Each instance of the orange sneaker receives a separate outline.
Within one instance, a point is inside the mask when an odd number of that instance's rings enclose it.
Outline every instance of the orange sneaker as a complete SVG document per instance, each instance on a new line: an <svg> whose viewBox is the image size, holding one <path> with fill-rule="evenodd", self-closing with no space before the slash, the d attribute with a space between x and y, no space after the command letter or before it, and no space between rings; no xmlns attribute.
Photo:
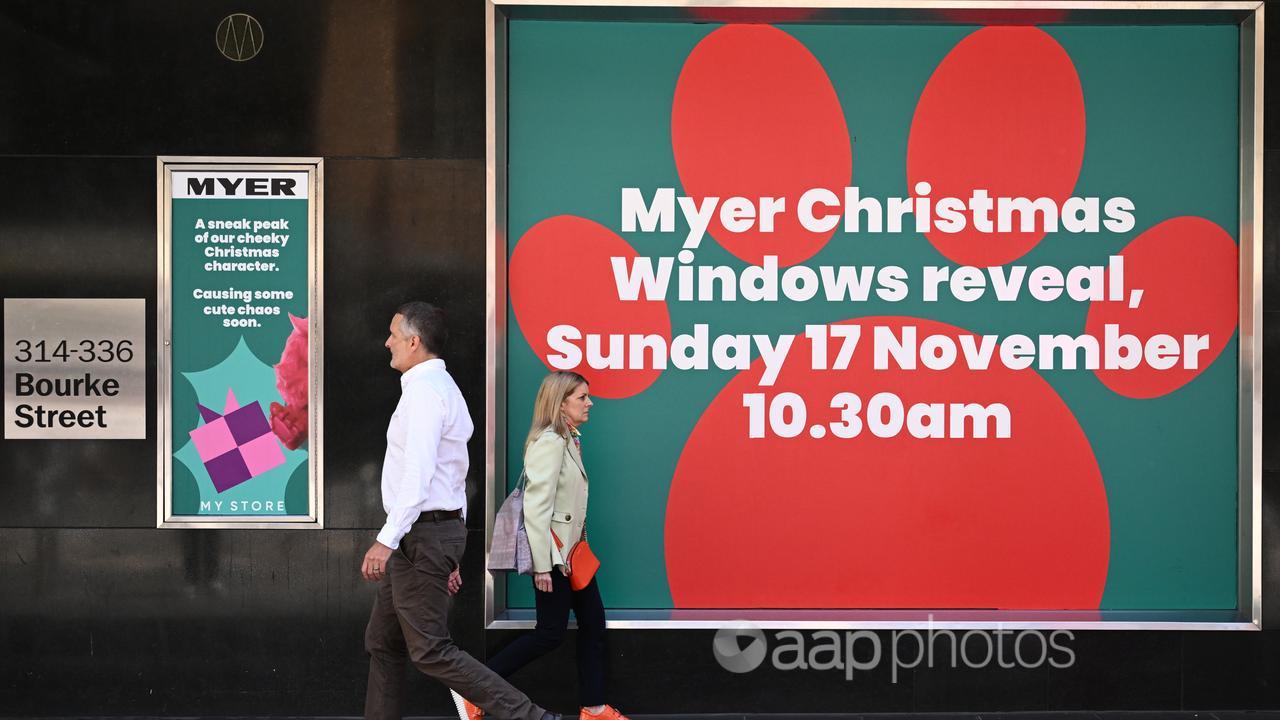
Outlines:
<svg viewBox="0 0 1280 720"><path fill-rule="evenodd" d="M450 689L450 693L460 720L482 720L484 716L484 711L480 708L464 698L456 692Z"/></svg>
<svg viewBox="0 0 1280 720"><path fill-rule="evenodd" d="M579 720L630 720L615 708L610 705L606 704L598 714L590 713L585 707L580 710Z"/></svg>

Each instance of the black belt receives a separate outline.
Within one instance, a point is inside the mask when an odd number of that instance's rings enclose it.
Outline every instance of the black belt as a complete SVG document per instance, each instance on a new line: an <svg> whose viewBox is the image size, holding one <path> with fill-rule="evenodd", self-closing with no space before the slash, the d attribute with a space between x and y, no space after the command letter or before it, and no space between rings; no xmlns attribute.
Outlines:
<svg viewBox="0 0 1280 720"><path fill-rule="evenodd" d="M452 519L460 519L462 515L460 508L453 510L432 510L422 511L413 524L424 522L439 522Z"/></svg>

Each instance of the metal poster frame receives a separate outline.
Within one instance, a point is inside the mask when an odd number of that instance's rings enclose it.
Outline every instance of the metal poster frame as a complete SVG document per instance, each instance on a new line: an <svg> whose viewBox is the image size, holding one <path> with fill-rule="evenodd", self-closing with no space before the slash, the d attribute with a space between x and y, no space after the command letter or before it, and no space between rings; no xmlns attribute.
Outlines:
<svg viewBox="0 0 1280 720"><path fill-rule="evenodd" d="M507 88L507 24L510 18L614 22L689 20L689 8L751 9L765 23L771 9L820 9L813 23L1008 23L1010 13L1056 12L1056 18L1039 24L1135 25L1140 24L1231 24L1240 27L1239 241L1238 594L1237 610L1159 611L775 610L725 609L707 610L610 609L608 627L624 629L715 629L750 622L765 629L901 629L1262 630L1262 507L1263 167L1264 7L1261 1L1238 2L967 0L591 0L486 0L486 239L487 245L486 538L491 537L497 505L505 495L506 340ZM535 626L532 610L506 608L505 585L486 572L484 621L488 629L521 629ZM935 13L946 9L946 20Z"/></svg>
<svg viewBox="0 0 1280 720"><path fill-rule="evenodd" d="M323 158L279 157L158 156L157 161L157 333L158 337L157 422L157 528L256 529L324 529L323 456ZM262 516L248 516L243 522L230 516L172 515L172 415L171 411L172 323L170 263L172 188L171 184L173 171L277 171L306 172L308 177L308 285L309 426L308 433L309 515L289 516L276 520L264 520Z"/></svg>

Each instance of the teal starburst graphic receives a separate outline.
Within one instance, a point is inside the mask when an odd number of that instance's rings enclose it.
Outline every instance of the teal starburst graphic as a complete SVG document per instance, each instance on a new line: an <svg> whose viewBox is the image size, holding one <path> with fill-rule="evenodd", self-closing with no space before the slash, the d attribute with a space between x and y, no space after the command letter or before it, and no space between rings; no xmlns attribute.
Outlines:
<svg viewBox="0 0 1280 720"><path fill-rule="evenodd" d="M307 461L308 454L305 449L290 451L282 447L285 459L283 464L220 493L215 488L193 442L189 440L173 455L194 475L200 496L199 515L285 515L286 488L294 470ZM277 389L274 369L257 358L241 338L234 349L226 358L206 370L181 374L193 387L198 402L218 412L222 411L229 389L242 407L257 401L266 413L272 402L283 402ZM196 427L176 428L183 436ZM195 423L202 423L196 415Z"/></svg>

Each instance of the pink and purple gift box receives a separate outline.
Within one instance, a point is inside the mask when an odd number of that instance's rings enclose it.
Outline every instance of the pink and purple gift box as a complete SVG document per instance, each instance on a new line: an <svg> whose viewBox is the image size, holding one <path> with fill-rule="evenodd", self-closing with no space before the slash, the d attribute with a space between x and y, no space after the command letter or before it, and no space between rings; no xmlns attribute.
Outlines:
<svg viewBox="0 0 1280 720"><path fill-rule="evenodd" d="M222 415L202 405L197 406L205 423L189 433L216 489L220 493L283 464L285 459L277 439L273 433L260 404L256 401L240 407L232 391L228 390L226 403Z"/></svg>

